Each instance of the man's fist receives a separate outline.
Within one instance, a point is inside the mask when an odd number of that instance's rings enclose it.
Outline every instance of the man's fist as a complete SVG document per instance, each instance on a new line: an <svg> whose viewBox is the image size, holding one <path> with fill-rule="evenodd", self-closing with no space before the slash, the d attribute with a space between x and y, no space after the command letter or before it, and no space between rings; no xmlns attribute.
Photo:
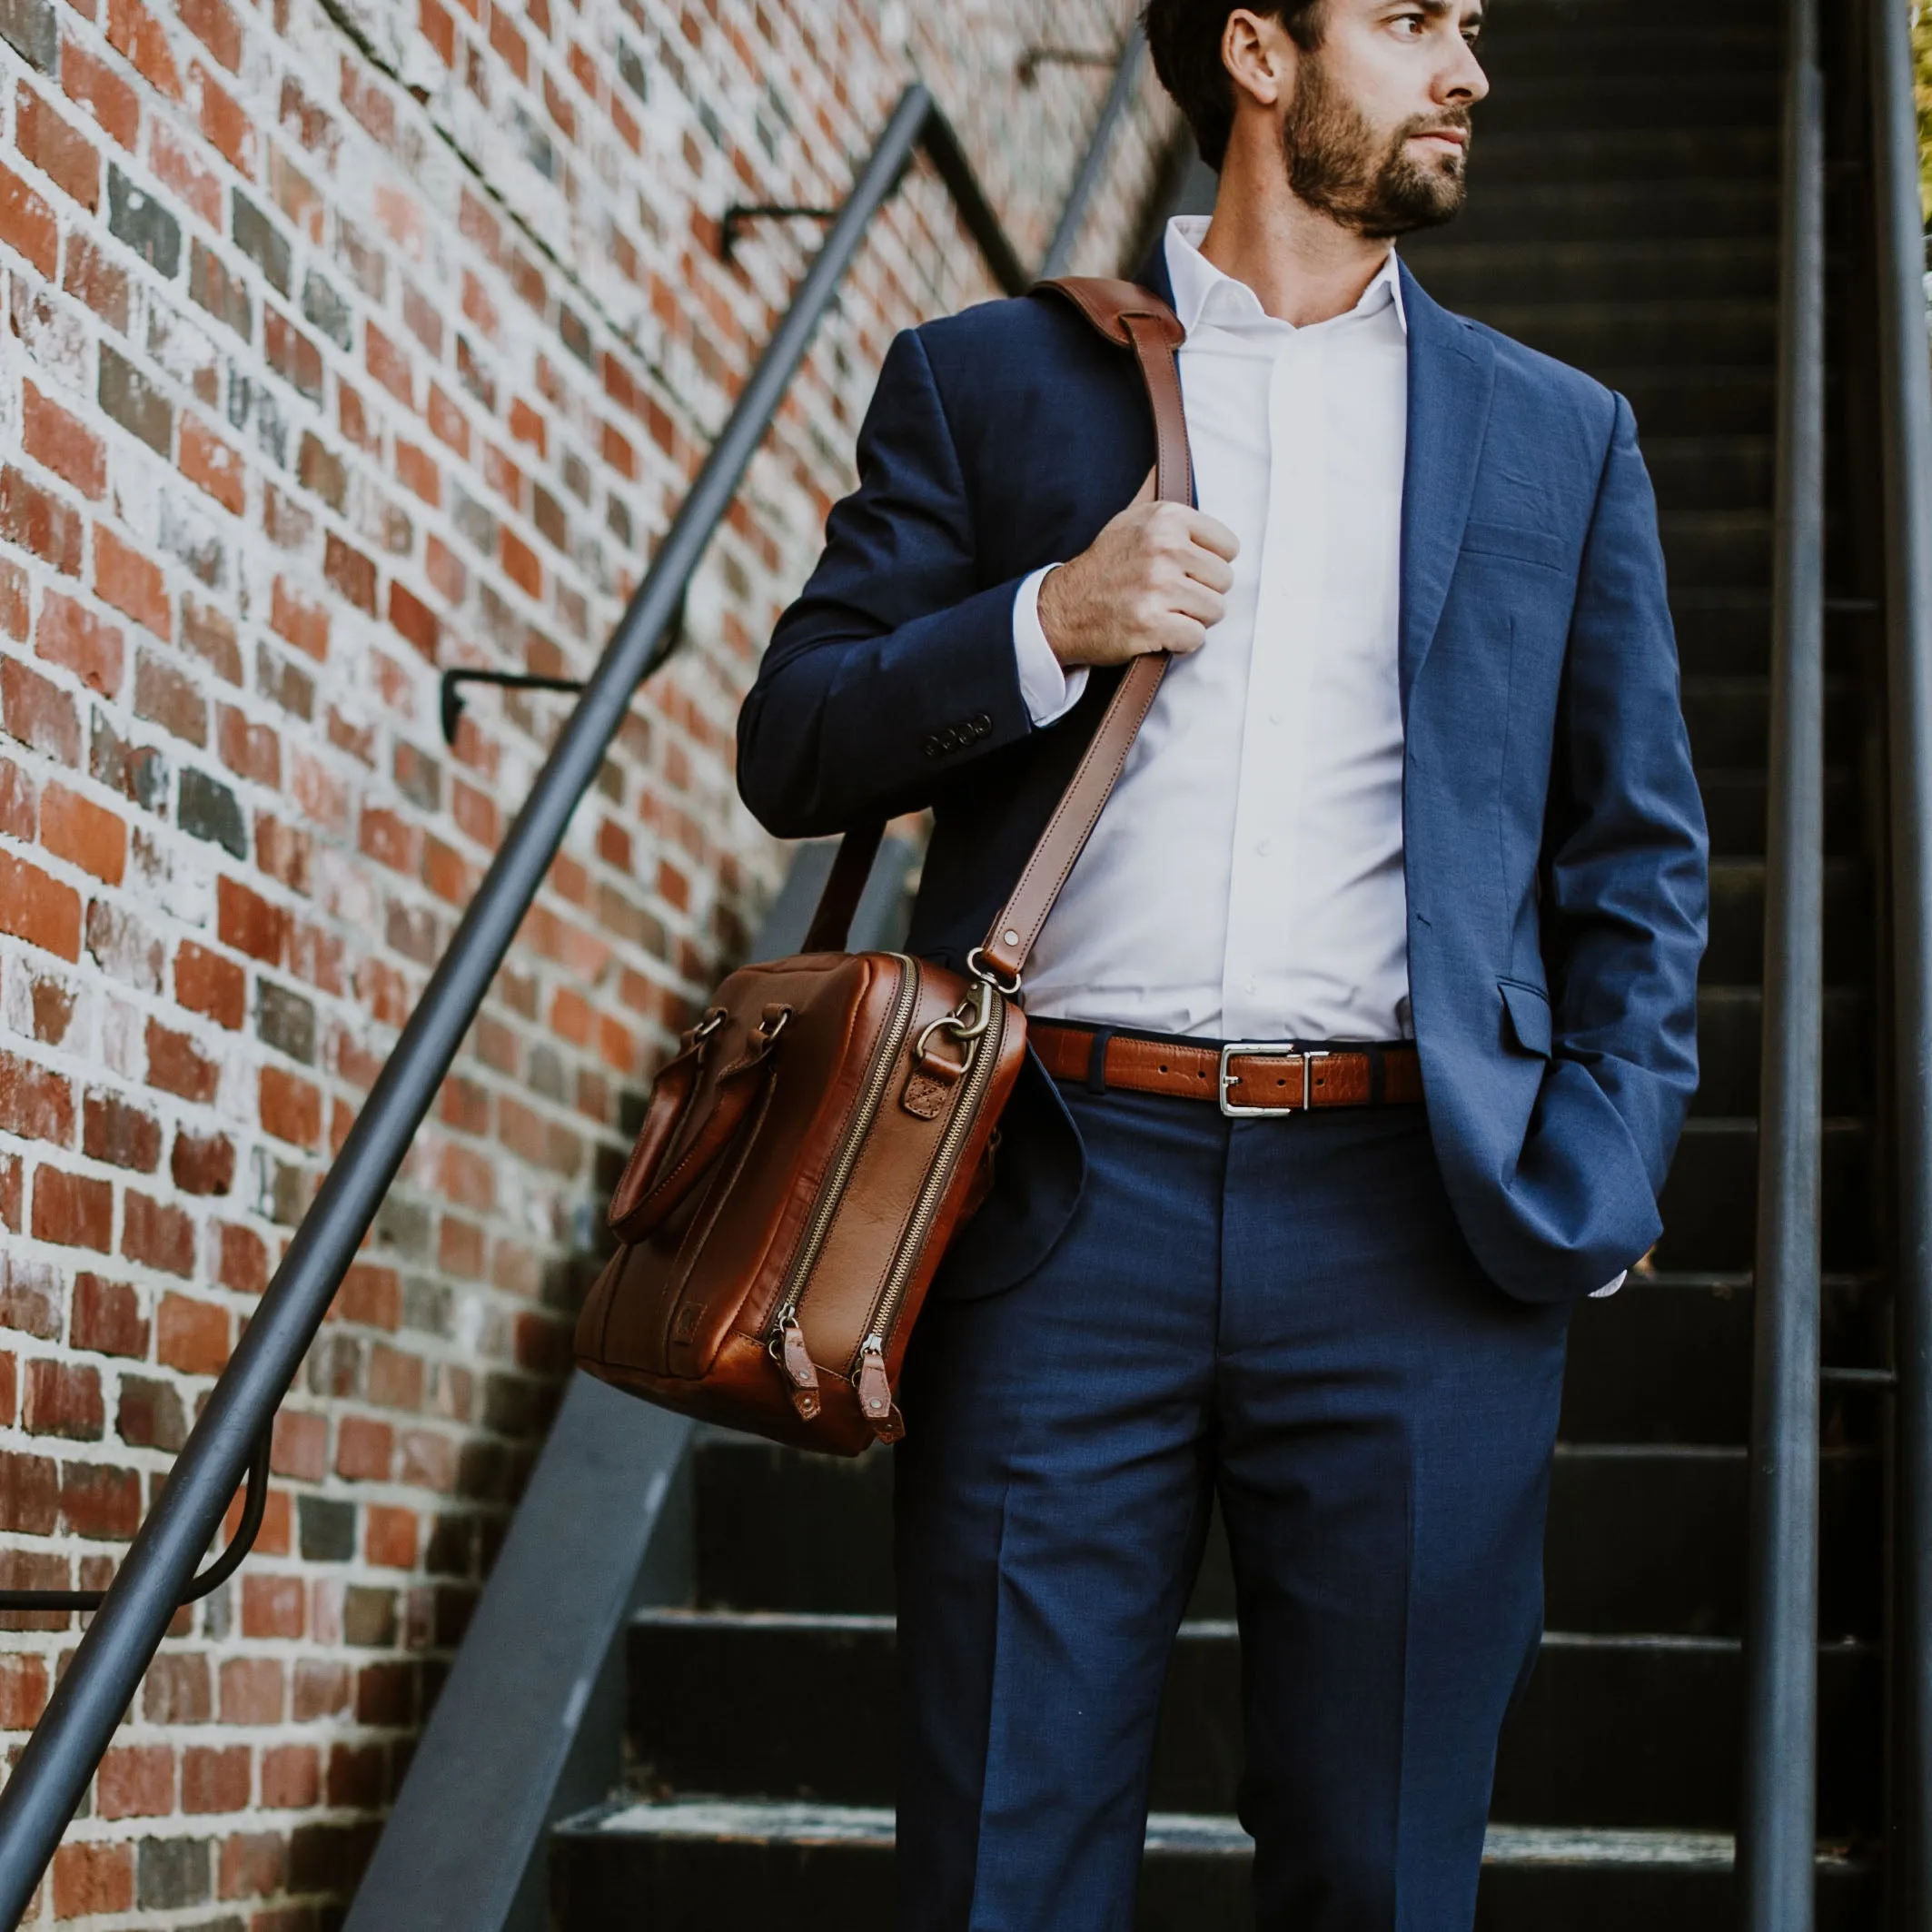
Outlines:
<svg viewBox="0 0 1932 1932"><path fill-rule="evenodd" d="M1063 667L1114 665L1153 651L1189 654L1201 647L1207 629L1221 619L1239 540L1226 526L1184 504L1156 500L1152 471L1133 500L1106 524L1088 550L1048 573L1040 589L1037 609L1044 634Z"/></svg>

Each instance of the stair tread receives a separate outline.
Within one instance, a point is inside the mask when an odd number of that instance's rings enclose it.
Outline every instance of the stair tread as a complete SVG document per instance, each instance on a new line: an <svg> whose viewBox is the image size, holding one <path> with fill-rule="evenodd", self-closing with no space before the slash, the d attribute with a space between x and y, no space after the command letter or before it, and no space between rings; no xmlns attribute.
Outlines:
<svg viewBox="0 0 1932 1932"><path fill-rule="evenodd" d="M561 1838L607 1837L891 1846L896 1837L893 1808L790 1799L690 1795L604 1807L560 1822L556 1831ZM1491 1823L1485 1835L1485 1864L1729 1868L1734 1859L1734 1838L1727 1832L1662 1828L1586 1828ZM1252 1853L1253 1840L1236 1818L1229 1814L1151 1811L1146 1825L1146 1849L1219 1853L1244 1857ZM1820 1866L1858 1867L1863 1862L1846 1846L1827 1841L1816 1848Z"/></svg>

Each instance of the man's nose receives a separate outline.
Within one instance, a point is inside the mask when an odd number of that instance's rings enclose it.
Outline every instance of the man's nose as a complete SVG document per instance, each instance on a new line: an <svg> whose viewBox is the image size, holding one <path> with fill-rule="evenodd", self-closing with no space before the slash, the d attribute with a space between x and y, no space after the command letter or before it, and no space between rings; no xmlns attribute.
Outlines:
<svg viewBox="0 0 1932 1932"><path fill-rule="evenodd" d="M1490 84L1473 49L1458 37L1459 54L1439 78L1437 97L1446 104L1471 104L1484 98L1490 90Z"/></svg>

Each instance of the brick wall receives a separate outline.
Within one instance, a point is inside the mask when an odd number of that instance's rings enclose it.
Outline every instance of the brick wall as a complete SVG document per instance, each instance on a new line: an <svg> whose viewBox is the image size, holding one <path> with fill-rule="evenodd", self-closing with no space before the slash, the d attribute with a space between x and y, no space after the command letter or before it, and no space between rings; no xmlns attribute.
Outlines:
<svg viewBox="0 0 1932 1932"><path fill-rule="evenodd" d="M1016 84L1025 43L1107 46L1126 17L1120 0L959 0L946 8L853 0L0 0L0 1576L12 1584L94 1584L111 1572L529 783L560 702L476 698L452 755L439 737L433 667L457 661L582 673L609 630L806 260L809 224L759 230L722 266L718 221L730 200L836 200L907 78L924 76L947 105L1024 251L1041 249L1106 76L1065 66ZM334 1923L551 1410L605 1185L644 1077L752 926L784 863L734 800L730 724L774 613L808 565L877 363L896 326L988 292L936 184L917 174L878 229L693 590L684 650L640 698L277 1425L267 1525L243 1577L179 1620L42 1891L41 1922L291 1931ZM1172 126L1147 80L1083 245L1081 266L1113 268ZM14 1620L0 1645L0 1729L17 1750L78 1630L56 1617Z"/></svg>

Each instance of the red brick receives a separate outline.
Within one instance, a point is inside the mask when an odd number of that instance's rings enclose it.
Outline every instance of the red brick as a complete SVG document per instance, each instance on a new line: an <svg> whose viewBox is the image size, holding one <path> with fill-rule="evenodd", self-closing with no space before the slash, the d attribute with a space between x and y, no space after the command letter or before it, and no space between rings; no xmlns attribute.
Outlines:
<svg viewBox="0 0 1932 1932"><path fill-rule="evenodd" d="M56 1851L52 1865L52 1892L54 1917L59 1920L131 1912L134 1903L134 1847L126 1843L84 1842L64 1843Z"/></svg>
<svg viewBox="0 0 1932 1932"><path fill-rule="evenodd" d="M125 653L122 632L74 600L51 590L44 598L35 634L35 651L43 659L64 668L103 695L111 698L119 690L124 671Z"/></svg>
<svg viewBox="0 0 1932 1932"><path fill-rule="evenodd" d="M281 783L281 748L279 736L272 725L253 723L244 713L233 707L221 706L217 715L217 745L223 761L234 772L269 788L279 789Z"/></svg>
<svg viewBox="0 0 1932 1932"><path fill-rule="evenodd" d="M244 1574L242 1596L242 1635L253 1639L299 1639L304 1634L305 1594L302 1578L253 1571Z"/></svg>
<svg viewBox="0 0 1932 1932"><path fill-rule="evenodd" d="M220 1669L220 1717L223 1724L270 1724L281 1721L283 1707L283 1665L274 1659L240 1658L224 1660Z"/></svg>
<svg viewBox="0 0 1932 1932"><path fill-rule="evenodd" d="M205 138L240 172L252 178L255 175L256 136L253 124L234 98L217 84L205 68L196 61L190 69L199 100L199 126Z"/></svg>
<svg viewBox="0 0 1932 1932"><path fill-rule="evenodd" d="M181 0L178 15L183 24L231 73L239 71L242 51L242 30L237 17L223 0Z"/></svg>
<svg viewBox="0 0 1932 1932"><path fill-rule="evenodd" d="M0 1451L0 1530L43 1536L53 1532L58 1520L59 1484L56 1465L50 1458Z"/></svg>
<svg viewBox="0 0 1932 1932"><path fill-rule="evenodd" d="M308 1149L319 1148L322 1136L322 1095L320 1089L311 1082L280 1067L268 1065L259 1071L259 1116L264 1131L277 1139Z"/></svg>
<svg viewBox="0 0 1932 1932"><path fill-rule="evenodd" d="M94 1090L86 1095L84 1110L83 1150L91 1159L144 1173L152 1173L158 1166L162 1142L161 1124L154 1115L116 1093Z"/></svg>
<svg viewBox="0 0 1932 1932"><path fill-rule="evenodd" d="M165 1745L120 1747L110 1750L103 1759L95 1778L96 1816L108 1819L141 1816L163 1816L174 1810L175 1766L173 1749Z"/></svg>
<svg viewBox="0 0 1932 1932"><path fill-rule="evenodd" d="M228 1360L230 1321L225 1309L171 1291L163 1297L156 1317L156 1358L161 1363L191 1374L217 1375Z"/></svg>
<svg viewBox="0 0 1932 1932"><path fill-rule="evenodd" d="M24 1162L17 1154L0 1154L0 1224L11 1232L20 1233L24 1226Z"/></svg>
<svg viewBox="0 0 1932 1932"><path fill-rule="evenodd" d="M260 1801L263 1808L298 1809L316 1806L321 1797L320 1755L314 1745L289 1744L270 1748L263 1752Z"/></svg>
<svg viewBox="0 0 1932 1932"><path fill-rule="evenodd" d="M329 645L330 618L325 607L304 599L278 577L272 585L270 626L278 634L319 662L326 658Z"/></svg>
<svg viewBox="0 0 1932 1932"><path fill-rule="evenodd" d="M195 146L178 135L164 121L156 120L152 125L149 143L149 162L159 179L194 212L208 228L219 233L223 226L223 186L221 175L199 163Z"/></svg>
<svg viewBox="0 0 1932 1932"><path fill-rule="evenodd" d="M16 145L25 157L51 178L63 192L91 212L98 208L102 166L98 150L87 136L66 123L40 93L23 79L16 93Z"/></svg>
<svg viewBox="0 0 1932 1932"><path fill-rule="evenodd" d="M81 931L82 903L78 893L22 859L0 851L0 929L71 962L78 960Z"/></svg>
<svg viewBox="0 0 1932 1932"><path fill-rule="evenodd" d="M335 1319L394 1332L401 1323L401 1286L394 1270L363 1263L351 1266L332 1304L332 1314Z"/></svg>
<svg viewBox="0 0 1932 1932"><path fill-rule="evenodd" d="M287 944L289 918L287 912L265 900L240 882L223 875L217 884L217 931L223 943L271 965L280 965Z"/></svg>
<svg viewBox="0 0 1932 1932"><path fill-rule="evenodd" d="M80 1441L96 1441L104 1433L105 1413L99 1372L90 1366L41 1358L27 1362L24 1425L29 1433L61 1436Z"/></svg>
<svg viewBox="0 0 1932 1932"><path fill-rule="evenodd" d="M246 505L246 467L242 453L204 426L193 414L183 413L178 465L183 474L234 515L243 515Z"/></svg>
<svg viewBox="0 0 1932 1932"><path fill-rule="evenodd" d="M107 35L110 45L134 65L152 85L176 101L183 97L180 79L169 48L165 27L137 0L108 0Z"/></svg>
<svg viewBox="0 0 1932 1932"><path fill-rule="evenodd" d="M66 859L107 884L119 885L124 873L127 846L127 828L118 815L56 782L49 784L43 795L41 809L41 844L53 856Z"/></svg>
<svg viewBox="0 0 1932 1932"><path fill-rule="evenodd" d="M542 593L542 568L536 553L506 526L500 532L500 560L507 575L533 599L540 599Z"/></svg>
<svg viewBox="0 0 1932 1932"><path fill-rule="evenodd" d="M137 656L134 707L136 716L158 724L173 736L198 747L207 743L207 704L195 679L175 663L145 648Z"/></svg>
<svg viewBox="0 0 1932 1932"><path fill-rule="evenodd" d="M337 1425L336 1473L349 1480L387 1481L393 1458L394 1433L390 1425L362 1417L345 1415Z"/></svg>
<svg viewBox="0 0 1932 1932"><path fill-rule="evenodd" d="M95 593L104 601L139 623L163 641L172 639L173 626L165 580L160 568L144 555L124 542L106 526L97 523L94 528L95 550Z"/></svg>
<svg viewBox="0 0 1932 1932"><path fill-rule="evenodd" d="M171 1178L181 1192L199 1196L218 1196L227 1194L233 1184L237 1154L232 1138L223 1134L196 1134L178 1130L173 1144L170 1165Z"/></svg>
<svg viewBox="0 0 1932 1932"><path fill-rule="evenodd" d="M82 1247L106 1253L112 1245L113 1189L108 1181L70 1174L43 1163L34 1174L32 1227L35 1238L63 1246Z"/></svg>
<svg viewBox="0 0 1932 1932"><path fill-rule="evenodd" d="M232 1030L241 1027L245 1016L245 972L242 967L220 955L192 941L183 941L176 952L174 966L174 988L176 1002L185 1009L202 1014Z"/></svg>
<svg viewBox="0 0 1932 1932"><path fill-rule="evenodd" d="M213 1714L212 1685L207 1657L201 1654L163 1649L150 1663L144 1680L143 1706L146 1720L158 1725L208 1723Z"/></svg>
<svg viewBox="0 0 1932 1932"><path fill-rule="evenodd" d="M152 1020L147 1023L146 1038L149 1085L192 1101L207 1103L214 1098L220 1081L220 1064L204 1054L192 1038Z"/></svg>
<svg viewBox="0 0 1932 1932"><path fill-rule="evenodd" d="M223 1900L270 1897L285 1888L288 1866L286 1840L280 1834L253 1832L231 1834L221 1845L218 1864L218 1895ZM260 1916L255 1921L255 1932L275 1932Z"/></svg>
<svg viewBox="0 0 1932 1932"><path fill-rule="evenodd" d="M418 1518L412 1510L370 1503L364 1510L364 1559L370 1565L411 1570L417 1563L419 1541Z"/></svg>
<svg viewBox="0 0 1932 1932"><path fill-rule="evenodd" d="M137 1293L130 1283L109 1280L87 1271L75 1276L69 1323L69 1342L74 1348L142 1360L147 1355L148 1323L141 1314Z"/></svg>
<svg viewBox="0 0 1932 1932"><path fill-rule="evenodd" d="M84 233L75 230L67 234L64 287L116 331L125 334L129 317L128 277L125 269L111 259ZM74 57L71 44L67 59Z"/></svg>
<svg viewBox="0 0 1932 1932"><path fill-rule="evenodd" d="M84 526L82 516L59 498L44 490L10 463L0 468L0 538L27 550L66 576L78 578L81 570Z"/></svg>
<svg viewBox="0 0 1932 1932"><path fill-rule="evenodd" d="M128 1541L134 1536L142 1519L142 1481L137 1471L93 1463L68 1463L63 1465L61 1499L63 1524L69 1533L95 1540Z"/></svg>
<svg viewBox="0 0 1932 1932"><path fill-rule="evenodd" d="M0 1130L66 1146L73 1143L74 1118L72 1087L64 1076L10 1054L0 1052Z"/></svg>
<svg viewBox="0 0 1932 1932"><path fill-rule="evenodd" d="M276 1413L272 1447L272 1469L278 1474L311 1481L320 1481L327 1473L328 1424L325 1415L282 1409Z"/></svg>
<svg viewBox="0 0 1932 1932"><path fill-rule="evenodd" d="M60 68L63 88L70 99L84 108L119 145L132 153L136 144L140 118L138 94L112 65L98 59L73 37L63 37Z"/></svg>
<svg viewBox="0 0 1932 1932"><path fill-rule="evenodd" d="M0 1324L46 1341L57 1339L61 1331L62 1307L62 1283L58 1273L51 1264L14 1253L0 1253Z"/></svg>
<svg viewBox="0 0 1932 1932"><path fill-rule="evenodd" d="M50 204L13 171L0 165L0 240L21 254L46 279L53 280L57 269L59 241L57 220Z"/></svg>
<svg viewBox="0 0 1932 1932"><path fill-rule="evenodd" d="M181 1808L184 1814L199 1814L243 1811L250 1806L252 1781L252 1753L246 1745L223 1748L190 1747L183 1751L181 1769Z"/></svg>
<svg viewBox="0 0 1932 1932"><path fill-rule="evenodd" d="M324 578L348 600L372 616L377 615L377 572L372 560L331 531L326 538L323 565Z"/></svg>
<svg viewBox="0 0 1932 1932"><path fill-rule="evenodd" d="M270 1276L270 1260L267 1246L254 1230L225 1223L219 1229L218 1279L222 1285L240 1293L258 1294L265 1289Z"/></svg>
<svg viewBox="0 0 1932 1932"><path fill-rule="evenodd" d="M31 1729L38 1720L50 1691L46 1660L35 1655L0 1654L0 1730L15 1731Z"/></svg>
<svg viewBox="0 0 1932 1932"><path fill-rule="evenodd" d="M440 628L438 619L431 609L393 580L390 589L389 613L391 625L431 663L437 660Z"/></svg>
<svg viewBox="0 0 1932 1932"><path fill-rule="evenodd" d="M105 490L105 452L102 441L80 420L41 393L30 380L23 379L23 444L28 455L54 471L90 499L99 499Z"/></svg>
<svg viewBox="0 0 1932 1932"><path fill-rule="evenodd" d="M179 1206L155 1200L131 1189L126 1195L122 1253L130 1260L185 1279L195 1273L195 1232L193 1220Z"/></svg>

